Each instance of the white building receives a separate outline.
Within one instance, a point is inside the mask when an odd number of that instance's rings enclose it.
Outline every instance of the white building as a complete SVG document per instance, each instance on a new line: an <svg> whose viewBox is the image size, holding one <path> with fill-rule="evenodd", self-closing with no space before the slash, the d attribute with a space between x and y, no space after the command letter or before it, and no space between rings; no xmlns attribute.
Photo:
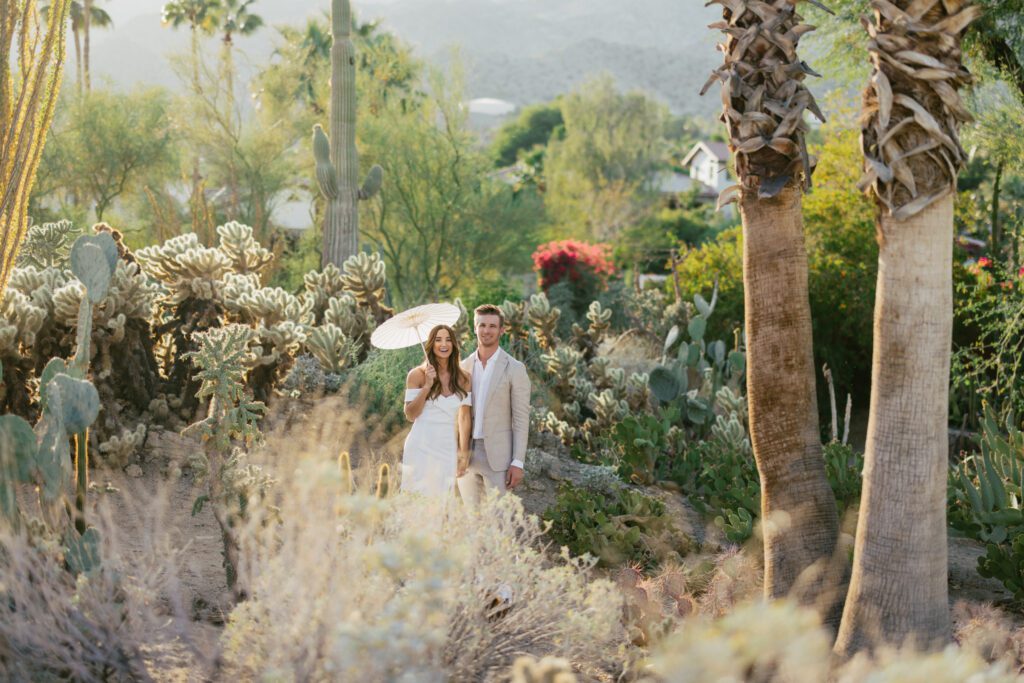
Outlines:
<svg viewBox="0 0 1024 683"><path fill-rule="evenodd" d="M691 177L706 186L714 196L735 183L729 172L728 165L730 155L727 145L721 142L708 142L702 141L695 144L683 160L682 165L688 172Z"/></svg>

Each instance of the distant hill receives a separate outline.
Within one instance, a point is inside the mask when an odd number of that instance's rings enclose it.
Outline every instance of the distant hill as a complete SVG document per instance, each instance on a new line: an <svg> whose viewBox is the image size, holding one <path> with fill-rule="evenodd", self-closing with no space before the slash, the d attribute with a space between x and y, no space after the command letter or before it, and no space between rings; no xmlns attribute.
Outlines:
<svg viewBox="0 0 1024 683"><path fill-rule="evenodd" d="M547 100L602 72L609 72L624 89L643 89L667 104L677 113L710 115L720 107L717 96L698 97L698 90L721 56L714 47L719 35L705 27L719 15L715 7L705 8L699 0L384 0L359 2L353 3L360 20L381 19L383 28L392 31L414 46L418 54L431 62L445 64L456 46L466 66L468 97L498 97L521 105ZM188 29L173 31L160 25L158 0L114 0L104 4L115 20L115 30L94 33L93 59L95 79L106 77L119 86L142 82L178 87L166 55L188 49ZM270 25L297 24L329 7L328 1L261 0L253 7ZM243 77L270 58L277 32L266 28L253 37L236 41L249 59L242 61Z"/></svg>

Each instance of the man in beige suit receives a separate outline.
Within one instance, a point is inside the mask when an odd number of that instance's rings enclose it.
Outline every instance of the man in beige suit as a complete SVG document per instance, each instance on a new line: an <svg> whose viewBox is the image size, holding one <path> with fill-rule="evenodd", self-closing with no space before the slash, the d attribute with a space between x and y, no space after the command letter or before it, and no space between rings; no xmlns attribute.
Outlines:
<svg viewBox="0 0 1024 683"><path fill-rule="evenodd" d="M461 362L463 370L471 374L473 417L471 453L460 453L457 484L462 498L467 504L476 506L484 490L492 488L502 493L519 485L523 479L530 415L530 382L525 366L502 349L498 344L504 331L504 318L500 308L489 304L478 307L474 312L474 323L478 344L477 350Z"/></svg>

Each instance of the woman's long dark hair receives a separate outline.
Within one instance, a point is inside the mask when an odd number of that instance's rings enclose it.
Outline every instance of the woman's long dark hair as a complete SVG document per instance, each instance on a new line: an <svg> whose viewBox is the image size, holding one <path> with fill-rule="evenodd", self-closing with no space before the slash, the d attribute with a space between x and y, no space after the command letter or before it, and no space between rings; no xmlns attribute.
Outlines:
<svg viewBox="0 0 1024 683"><path fill-rule="evenodd" d="M426 342L426 350L428 361L434 368L437 373L432 387L428 396L429 399L434 399L442 393L443 388L441 382L441 368L439 364L439 359L435 356L433 346L438 333L443 330L447 331L451 340L452 351L447 361L447 368L454 393L462 399L469 393L468 378L462 370L460 364L461 355L457 335L453 328L447 325L437 325L431 331Z"/></svg>

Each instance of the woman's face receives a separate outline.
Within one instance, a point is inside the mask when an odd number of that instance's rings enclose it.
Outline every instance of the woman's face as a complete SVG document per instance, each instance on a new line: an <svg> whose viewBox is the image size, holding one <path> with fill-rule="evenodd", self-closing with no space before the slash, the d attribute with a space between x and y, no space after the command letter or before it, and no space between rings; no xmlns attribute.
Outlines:
<svg viewBox="0 0 1024 683"><path fill-rule="evenodd" d="M433 352L436 358L440 361L446 361L451 355L453 351L453 345L450 333L447 330L443 329L438 331L434 339L433 346Z"/></svg>

